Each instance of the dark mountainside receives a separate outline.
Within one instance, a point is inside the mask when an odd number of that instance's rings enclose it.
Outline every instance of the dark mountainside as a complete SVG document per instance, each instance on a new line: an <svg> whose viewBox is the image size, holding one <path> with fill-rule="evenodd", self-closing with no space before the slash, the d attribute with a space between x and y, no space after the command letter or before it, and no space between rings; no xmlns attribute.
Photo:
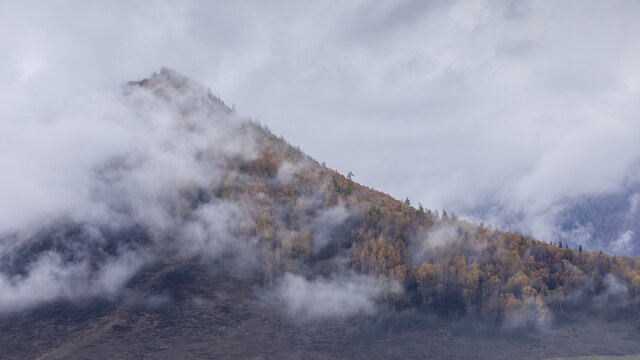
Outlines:
<svg viewBox="0 0 640 360"><path fill-rule="evenodd" d="M571 249L465 222L447 214L415 207L359 184L321 164L255 122L241 117L200 85L165 68L147 79L126 84L122 101L130 109L132 126L143 134L129 150L93 167L87 206L81 212L61 214L3 236L0 248L0 342L2 359L135 358L292 358L328 359L343 358L531 359L595 354L616 355L640 353L638 303L640 284L640 260Z"/></svg>

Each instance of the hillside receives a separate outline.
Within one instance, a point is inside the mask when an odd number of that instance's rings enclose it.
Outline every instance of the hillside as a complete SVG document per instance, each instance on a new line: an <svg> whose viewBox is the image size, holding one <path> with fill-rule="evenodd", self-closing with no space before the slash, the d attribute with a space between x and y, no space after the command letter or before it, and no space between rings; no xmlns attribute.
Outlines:
<svg viewBox="0 0 640 360"><path fill-rule="evenodd" d="M130 116L126 124L136 131L132 147L93 166L86 205L81 212L64 213L4 235L0 249L0 331L5 358L135 358L145 356L156 358L246 357L265 358L356 358L421 357L427 352L438 358L458 358L476 349L475 358L520 358L640 352L640 347L631 335L638 331L633 323L609 319L637 318L640 283L640 260L572 249L466 222L444 212L412 207L409 200L401 201L357 183L351 174L344 176L315 160L256 122L242 117L204 87L172 71L164 69L147 79L126 84L122 100ZM521 344L527 344L529 352L521 353Z"/></svg>

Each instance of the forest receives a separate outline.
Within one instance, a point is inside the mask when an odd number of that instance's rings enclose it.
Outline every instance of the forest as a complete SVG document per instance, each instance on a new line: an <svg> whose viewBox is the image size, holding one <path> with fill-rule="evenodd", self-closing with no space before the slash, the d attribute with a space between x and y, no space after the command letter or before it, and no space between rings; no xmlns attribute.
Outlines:
<svg viewBox="0 0 640 360"><path fill-rule="evenodd" d="M442 210L427 210L420 203L416 209L408 199L401 201L355 182L351 172L346 177L311 158L270 132L266 127L253 122L252 126L259 134L261 154L252 160L230 159L227 163L227 179L210 190L213 197L231 201L251 203L250 216L252 225L243 230L246 238L257 237L260 251L261 281L266 288L281 275L290 272L305 274L312 277L329 275L333 270L319 270L315 265L340 256L347 256L350 268L359 273L375 278L381 290L376 300L380 305L396 309L413 307L439 313L464 315L483 320L505 321L515 325L545 325L553 311L589 310L615 314L628 311L638 312L638 292L640 288L640 259L607 255L602 253L570 248L561 242L545 242L512 232L502 232L483 225L472 224ZM325 212L343 212L340 218L322 230L314 225Z"/></svg>

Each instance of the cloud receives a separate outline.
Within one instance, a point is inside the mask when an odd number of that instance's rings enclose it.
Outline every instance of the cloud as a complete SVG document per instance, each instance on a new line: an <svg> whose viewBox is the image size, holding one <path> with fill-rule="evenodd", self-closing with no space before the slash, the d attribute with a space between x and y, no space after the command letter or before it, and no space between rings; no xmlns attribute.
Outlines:
<svg viewBox="0 0 640 360"><path fill-rule="evenodd" d="M350 274L333 278L323 278L308 280L301 276L287 273L281 279L275 291L277 298L285 304L287 312L294 318L306 320L341 317L363 314L372 314L375 310L375 297L377 292L375 280L363 275Z"/></svg>
<svg viewBox="0 0 640 360"><path fill-rule="evenodd" d="M210 100L207 90L193 82L178 89L162 88L149 90L137 87L125 96L112 93L103 93L71 100L64 111L49 118L30 121L9 120L1 136L6 150L0 157L0 163L7 171L0 181L0 192L4 200L0 210L0 233L23 228L38 219L69 216L78 220L110 221L125 215L159 230L166 224L170 223L166 205L177 200L180 191L186 188L211 184L217 181L218 166L225 156L248 158L255 156L252 130L240 131L243 122L216 100ZM154 81L188 81L175 74L166 71L158 75Z"/></svg>
<svg viewBox="0 0 640 360"><path fill-rule="evenodd" d="M336 206L325 209L313 219L310 229L314 235L313 249L315 253L331 243L338 243L339 239L335 238L340 235L339 230L340 225L353 213L341 204Z"/></svg>
<svg viewBox="0 0 640 360"><path fill-rule="evenodd" d="M479 257L486 244L482 241L475 240L460 242L461 239L472 239L477 237L478 228L467 223L452 222L454 223L442 222L430 228L422 234L418 234L416 239L410 243L411 249L411 264L420 266L423 262L433 263L449 248L456 243L464 245L460 249L470 264Z"/></svg>
<svg viewBox="0 0 640 360"><path fill-rule="evenodd" d="M630 196L628 200L630 205L629 212L631 214L635 214L640 206L640 193L635 193Z"/></svg>
<svg viewBox="0 0 640 360"><path fill-rule="evenodd" d="M628 294L628 288L622 281L612 274L607 274L604 279L604 284L605 288L604 292L600 294L593 299L594 305L597 307L611 311L625 307L629 301Z"/></svg>
<svg viewBox="0 0 640 360"><path fill-rule="evenodd" d="M191 216L191 220L178 224L180 233L178 240L180 244L179 251L188 254L203 254L212 259L230 253L236 256L250 257L256 254L255 242L240 236L238 234L249 229L254 225L253 220L247 210L232 202L215 200L197 208Z"/></svg>
<svg viewBox="0 0 640 360"><path fill-rule="evenodd" d="M438 256L438 250L444 249L449 245L454 243L459 238L461 229L457 226L443 223L435 226L427 231L426 233L418 235L417 241L415 243L415 249L411 252L412 256L411 263L418 266L431 257Z"/></svg>
<svg viewBox="0 0 640 360"><path fill-rule="evenodd" d="M295 175L298 174L302 167L302 164L296 164L286 161L279 167L278 172L276 177L278 181L284 184L289 184L295 179Z"/></svg>
<svg viewBox="0 0 640 360"><path fill-rule="evenodd" d="M565 267L565 271L569 271L575 278L572 284L566 287L562 293L553 293L551 300L551 304L555 303L560 305L567 304L588 306L598 310L614 311L627 307L630 300L627 286L624 281L611 273L596 281L591 276L584 274L579 268L566 262Z"/></svg>
<svg viewBox="0 0 640 360"><path fill-rule="evenodd" d="M201 207L188 203L209 200L190 193L198 189L210 189L221 180L221 167L227 158L252 159L256 155L254 134L246 119L239 117L200 85L172 71L164 69L150 77L145 86L127 85L122 93L102 93L71 100L63 111L48 118L2 123L12 131L0 134L7 149L0 158L0 163L7 171L1 180L0 193L4 200L0 206L0 255L5 263L0 274L0 311L10 311L57 299L74 299L95 296L114 297L139 267L158 256L165 245L178 246L184 253L220 256L226 250L239 248L232 231L247 226L243 209L224 202L212 202Z"/></svg>
<svg viewBox="0 0 640 360"><path fill-rule="evenodd" d="M98 270L93 270L88 258L78 262L66 262L57 254L51 252L44 254L31 264L26 274L11 277L0 273L0 312L16 311L31 307L42 303L61 299L72 300L85 299L94 296L115 297L128 280L140 267L145 262L139 253L131 252L126 252L115 258L109 259L98 267Z"/></svg>
<svg viewBox="0 0 640 360"><path fill-rule="evenodd" d="M280 255L260 242L261 233L256 228L256 220L265 211L255 204L257 198L278 210L277 199L266 198L262 193L236 193L237 199L216 198L210 189L254 183L251 176L228 167L230 158L237 162L256 159L259 149L256 140L256 127L224 105L205 88L171 70L163 69L141 83L129 83L118 93L94 93L89 104L81 97L62 112L45 120L36 119L33 124L11 123L15 132L10 148L15 154L2 158L8 168L15 169L4 179L6 187L1 190L16 200L0 205L5 217L0 225L0 255L8 265L0 269L0 312L19 310L58 299L74 300L97 296L112 298L119 296L123 287L140 267L157 260L169 252L198 257L205 261L228 258L242 270L261 271L266 262L275 263ZM324 187L298 197L293 210L284 207L282 211L298 211L304 218L299 232L281 228L277 239L297 239L312 234L313 253L342 240L337 230L354 211L342 204L322 209ZM341 308L335 314L369 313L373 308L371 281L362 276L348 275L300 286L300 280L286 278L282 284L294 286L287 294L287 301L295 301L292 291L308 291ZM304 161L298 164L283 163L274 180L259 178L269 186L295 181L295 172L316 171L306 167ZM347 294L328 294L340 286L346 286ZM32 150L24 138L41 139ZM324 316L331 310L311 310L312 316ZM31 196L35 197L33 209L23 204ZM51 140L46 137L50 128L57 129ZM295 308L306 308L306 300L300 300ZM338 256L334 261L348 261ZM346 298L357 292L352 301Z"/></svg>
<svg viewBox="0 0 640 360"><path fill-rule="evenodd" d="M610 246L611 250L614 254L618 254L622 255L631 254L633 247L632 241L635 235L633 231L629 230L620 235Z"/></svg>

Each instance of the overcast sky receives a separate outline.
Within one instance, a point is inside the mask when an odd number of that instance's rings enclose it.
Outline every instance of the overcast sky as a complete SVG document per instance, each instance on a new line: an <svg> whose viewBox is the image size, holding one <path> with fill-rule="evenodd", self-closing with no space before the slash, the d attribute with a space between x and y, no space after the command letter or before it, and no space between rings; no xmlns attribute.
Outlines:
<svg viewBox="0 0 640 360"><path fill-rule="evenodd" d="M77 98L118 88L124 81L142 79L165 65L204 84L242 114L261 121L315 158L343 172L354 171L357 181L429 208L463 209L488 204L508 204L514 208L543 209L565 197L615 190L636 173L634 166L640 156L640 1L336 1L108 1L11 2L0 0L0 135L3 171L13 171L18 153L29 152L34 143L57 134L36 129L77 105ZM19 131L29 131L36 136L20 137ZM87 141L86 147L108 145Z"/></svg>

